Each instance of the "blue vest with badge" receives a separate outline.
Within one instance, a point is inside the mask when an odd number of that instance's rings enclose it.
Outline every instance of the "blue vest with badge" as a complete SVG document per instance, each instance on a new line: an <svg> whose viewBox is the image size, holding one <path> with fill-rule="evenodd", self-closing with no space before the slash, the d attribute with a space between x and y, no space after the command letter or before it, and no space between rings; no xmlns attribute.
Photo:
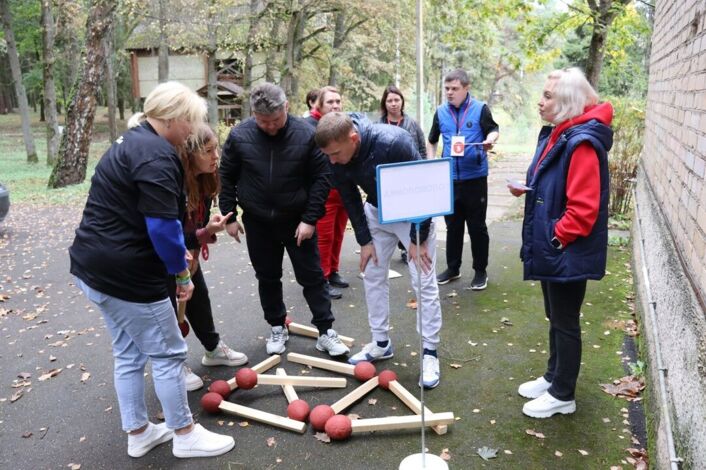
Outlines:
<svg viewBox="0 0 706 470"><path fill-rule="evenodd" d="M467 145L471 143L479 143L486 140L480 124L481 113L485 103L471 98L469 94L464 102L458 110L448 103L438 107L437 112L438 121L443 141L443 150L442 157L447 158L453 158L454 162L452 166L453 180L468 180L488 176L488 165L486 152L481 145ZM454 135L463 136L466 144L463 157L451 157L451 142Z"/></svg>

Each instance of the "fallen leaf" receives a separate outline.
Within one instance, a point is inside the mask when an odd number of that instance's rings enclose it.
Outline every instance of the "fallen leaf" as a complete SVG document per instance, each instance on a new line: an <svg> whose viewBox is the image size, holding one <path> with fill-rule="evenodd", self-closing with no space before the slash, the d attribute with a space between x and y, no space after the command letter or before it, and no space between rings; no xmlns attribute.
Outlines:
<svg viewBox="0 0 706 470"><path fill-rule="evenodd" d="M500 321L502 323L507 326L513 326L513 323L506 317L502 317Z"/></svg>
<svg viewBox="0 0 706 470"><path fill-rule="evenodd" d="M91 374L88 372L84 372L81 377L81 382L84 383L90 378Z"/></svg>
<svg viewBox="0 0 706 470"><path fill-rule="evenodd" d="M377 403L377 399L372 398L368 400L368 404L371 405L375 405Z"/></svg>
<svg viewBox="0 0 706 470"><path fill-rule="evenodd" d="M411 309L417 309L417 303L416 299L411 299L406 303L406 307L410 308Z"/></svg>
<svg viewBox="0 0 706 470"><path fill-rule="evenodd" d="M513 454L511 450L506 450L508 449L504 450L504 453L508 455L512 455Z"/></svg>
<svg viewBox="0 0 706 470"><path fill-rule="evenodd" d="M56 376L60 373L62 369L60 368L58 369L52 369L46 373L41 375L38 379L40 381L45 381L51 378Z"/></svg>
<svg viewBox="0 0 706 470"><path fill-rule="evenodd" d="M622 397L631 400L635 399L645 387L644 380L641 378L631 375L616 380L611 384L600 384L603 391L616 397Z"/></svg>
<svg viewBox="0 0 706 470"><path fill-rule="evenodd" d="M451 457L451 456L447 448L444 448L439 456L440 456L441 459L445 461L450 461Z"/></svg>
<svg viewBox="0 0 706 470"><path fill-rule="evenodd" d="M586 451L581 449L578 449L578 451L582 456L586 456L590 454Z"/></svg>
<svg viewBox="0 0 706 470"><path fill-rule="evenodd" d="M18 377L26 380L27 379L31 377L31 373L23 372L22 372L18 374Z"/></svg>
<svg viewBox="0 0 706 470"><path fill-rule="evenodd" d="M268 447L276 447L277 443L274 437L269 437L268 439L267 437L266 443Z"/></svg>
<svg viewBox="0 0 706 470"><path fill-rule="evenodd" d="M238 426L241 427L245 427L249 426L249 422L245 421L242 421L238 423Z"/></svg>
<svg viewBox="0 0 706 470"><path fill-rule="evenodd" d="M22 397L24 393L24 389L19 389L21 390L18 390L11 396L10 401L11 403L16 401L18 400Z"/></svg>
<svg viewBox="0 0 706 470"><path fill-rule="evenodd" d="M558 451L555 451L554 455L557 457L563 457L563 453L557 450Z"/></svg>
<svg viewBox="0 0 706 470"><path fill-rule="evenodd" d="M24 433L23 433L21 437L24 438L28 438L32 436L33 434L32 432L28 431Z"/></svg>
<svg viewBox="0 0 706 470"><path fill-rule="evenodd" d="M534 431L536 430L530 429L525 430L526 434L536 437L539 439L544 439L545 437L544 433L538 432Z"/></svg>
<svg viewBox="0 0 706 470"><path fill-rule="evenodd" d="M449 364L449 366L455 369L461 368L463 366L460 364L454 363L450 363L452 364Z"/></svg>
<svg viewBox="0 0 706 470"><path fill-rule="evenodd" d="M109 412L111 411L113 407L111 406L107 407L105 410L104 408L104 412Z"/></svg>
<svg viewBox="0 0 706 470"><path fill-rule="evenodd" d="M71 463L67 465L71 470L80 470L81 466L80 464Z"/></svg>
<svg viewBox="0 0 706 470"><path fill-rule="evenodd" d="M452 291L452 292L446 295L447 297L452 298L457 296L458 294L457 295L456 291Z"/></svg>
<svg viewBox="0 0 706 470"><path fill-rule="evenodd" d="M351 413L347 415L349 418L349 419L354 420L360 419L360 415L353 413Z"/></svg>
<svg viewBox="0 0 706 470"><path fill-rule="evenodd" d="M84 437L83 435L81 438L80 436L79 442L84 442L86 439L85 435Z"/></svg>
<svg viewBox="0 0 706 470"><path fill-rule="evenodd" d="M315 434L315 438L321 442L328 443L330 443L330 439L328 435L326 433L322 432L318 432Z"/></svg>
<svg viewBox="0 0 706 470"><path fill-rule="evenodd" d="M57 358L55 356L51 355L49 357L49 361L52 362L56 361Z"/></svg>
<svg viewBox="0 0 706 470"><path fill-rule="evenodd" d="M486 461L493 458L496 458L497 456L498 449L493 449L486 446L477 449L477 454Z"/></svg>

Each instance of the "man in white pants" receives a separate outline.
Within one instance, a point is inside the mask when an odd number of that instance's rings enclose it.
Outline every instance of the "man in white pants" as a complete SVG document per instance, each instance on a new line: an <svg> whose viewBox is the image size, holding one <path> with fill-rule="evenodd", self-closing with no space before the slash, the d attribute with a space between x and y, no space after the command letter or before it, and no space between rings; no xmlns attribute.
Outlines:
<svg viewBox="0 0 706 470"><path fill-rule="evenodd" d="M396 127L383 124L373 124L361 115L332 112L321 118L316 131L316 142L333 165L333 175L354 229L357 241L361 246L360 271L365 273L364 282L372 342L365 345L362 350L349 359L350 363L392 358L393 348L389 336L389 265L399 240L407 248L409 273L415 293L421 291L422 310L423 370L420 384L427 388L435 388L439 383L440 375L437 351L442 320L437 281L435 275L436 249L435 231L431 219L423 221L420 228L420 244L416 239L416 228L409 221L382 225L378 220L378 198L376 180L376 167L381 164L422 160L408 132ZM422 277L420 290L416 265L417 251L421 259ZM366 193L367 197L363 204L358 186Z"/></svg>

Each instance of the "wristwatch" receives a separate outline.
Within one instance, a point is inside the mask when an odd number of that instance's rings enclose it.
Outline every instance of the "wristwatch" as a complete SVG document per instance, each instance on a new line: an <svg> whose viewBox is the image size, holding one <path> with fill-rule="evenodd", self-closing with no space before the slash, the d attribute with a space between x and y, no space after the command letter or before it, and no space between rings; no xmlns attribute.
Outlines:
<svg viewBox="0 0 706 470"><path fill-rule="evenodd" d="M553 237L550 242L553 247L559 250L563 249L563 246L561 242L557 237Z"/></svg>

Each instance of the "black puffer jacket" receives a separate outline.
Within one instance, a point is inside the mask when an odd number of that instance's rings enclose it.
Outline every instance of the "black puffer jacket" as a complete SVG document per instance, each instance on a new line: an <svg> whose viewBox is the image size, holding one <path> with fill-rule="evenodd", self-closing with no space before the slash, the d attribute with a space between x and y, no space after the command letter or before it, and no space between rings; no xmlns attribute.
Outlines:
<svg viewBox="0 0 706 470"><path fill-rule="evenodd" d="M314 143L314 129L301 118L289 115L285 126L273 137L258 128L253 117L232 129L223 148L220 170L222 188L219 197L219 207L222 213L234 212L238 204L246 214L268 221L289 220L295 219L313 225L325 214L324 204L330 189L330 168L327 160ZM235 217L230 217L229 222L235 221Z"/></svg>

